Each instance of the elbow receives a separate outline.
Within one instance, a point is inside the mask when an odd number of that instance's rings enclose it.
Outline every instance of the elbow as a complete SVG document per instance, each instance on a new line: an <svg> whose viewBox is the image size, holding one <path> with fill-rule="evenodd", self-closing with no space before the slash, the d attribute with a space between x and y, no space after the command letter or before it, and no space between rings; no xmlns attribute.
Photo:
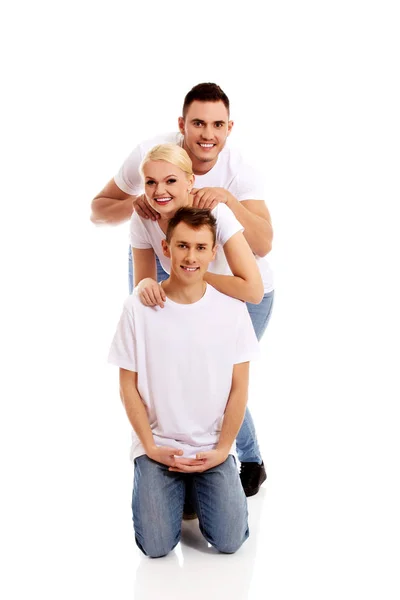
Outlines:
<svg viewBox="0 0 400 600"><path fill-rule="evenodd" d="M272 249L272 242L270 241L268 241L265 243L257 249L256 255L262 258L263 257L265 257Z"/></svg>
<svg viewBox="0 0 400 600"><path fill-rule="evenodd" d="M256 285L252 285L249 290L249 297L246 301L252 304L260 304L264 296L264 287L263 283L260 278L260 282Z"/></svg>
<svg viewBox="0 0 400 600"><path fill-rule="evenodd" d="M260 257L265 257L272 249L272 244L273 234L271 229L265 236L262 243L258 249L259 250L255 253Z"/></svg>
<svg viewBox="0 0 400 600"><path fill-rule="evenodd" d="M90 220L93 224L98 225L99 225L103 222L100 219L96 218L96 216L92 213L90 216Z"/></svg>
<svg viewBox="0 0 400 600"><path fill-rule="evenodd" d="M262 292L258 294L255 294L249 302L249 303L257 305L261 303L263 299L264 295L264 290L262 290Z"/></svg>
<svg viewBox="0 0 400 600"><path fill-rule="evenodd" d="M265 255L266 255L271 252L272 248L272 244L273 236L272 231L269 237L268 235L268 238L266 242L266 250Z"/></svg>
<svg viewBox="0 0 400 600"><path fill-rule="evenodd" d="M262 239L262 243L260 245L257 249L256 254L260 257L265 257L272 249L273 232L272 228L270 224L268 224L268 230L265 231Z"/></svg>
<svg viewBox="0 0 400 600"><path fill-rule="evenodd" d="M96 196L91 203L91 209L90 220L94 225L114 224L112 216L104 203L104 197Z"/></svg>
<svg viewBox="0 0 400 600"><path fill-rule="evenodd" d="M93 224L98 225L102 223L102 221L99 216L97 209L97 197L92 200L91 205L91 209L90 220Z"/></svg>

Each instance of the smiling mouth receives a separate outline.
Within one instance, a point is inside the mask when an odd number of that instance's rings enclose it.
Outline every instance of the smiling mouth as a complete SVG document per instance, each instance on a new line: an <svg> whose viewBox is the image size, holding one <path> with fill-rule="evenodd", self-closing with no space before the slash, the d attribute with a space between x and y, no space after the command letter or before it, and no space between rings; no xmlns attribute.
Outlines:
<svg viewBox="0 0 400 600"><path fill-rule="evenodd" d="M204 143L198 142L198 145L202 148L208 150L213 148L216 144L210 143Z"/></svg>
<svg viewBox="0 0 400 600"><path fill-rule="evenodd" d="M200 267L190 267L182 265L181 266L181 267L184 271L189 272L194 272L200 269Z"/></svg>
<svg viewBox="0 0 400 600"><path fill-rule="evenodd" d="M172 199L172 197L165 197L161 198L154 198L154 200L157 204L164 205L171 201Z"/></svg>

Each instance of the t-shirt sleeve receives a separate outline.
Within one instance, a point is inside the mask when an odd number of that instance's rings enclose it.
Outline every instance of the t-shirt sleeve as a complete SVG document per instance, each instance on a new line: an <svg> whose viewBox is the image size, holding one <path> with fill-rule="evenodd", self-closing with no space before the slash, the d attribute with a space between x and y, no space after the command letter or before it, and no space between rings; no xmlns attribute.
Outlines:
<svg viewBox="0 0 400 600"><path fill-rule="evenodd" d="M259 344L245 303L242 303L238 323L236 348L234 364L238 364L243 362L247 362L258 358L260 353Z"/></svg>
<svg viewBox="0 0 400 600"><path fill-rule="evenodd" d="M236 218L232 211L224 204L219 203L212 213L217 220L217 242L222 248L228 240L235 234L240 231L244 231L244 228Z"/></svg>
<svg viewBox="0 0 400 600"><path fill-rule="evenodd" d="M129 298L126 302L113 339L109 353L108 360L109 363L130 371L137 372L136 342L134 320L132 311L129 307Z"/></svg>
<svg viewBox="0 0 400 600"><path fill-rule="evenodd" d="M232 181L229 187L229 190L237 200L241 201L246 200L264 200L265 198L264 179L260 173L252 167L244 163L242 163L239 168L238 172Z"/></svg>
<svg viewBox="0 0 400 600"><path fill-rule="evenodd" d="M133 212L130 223L130 243L133 248L144 249L153 248L150 237L145 227L141 218L136 212Z"/></svg>
<svg viewBox="0 0 400 600"><path fill-rule="evenodd" d="M113 177L116 184L121 190L130 195L137 195L143 193L143 183L139 171L139 167L144 156L140 145L138 145L127 158L116 175Z"/></svg>

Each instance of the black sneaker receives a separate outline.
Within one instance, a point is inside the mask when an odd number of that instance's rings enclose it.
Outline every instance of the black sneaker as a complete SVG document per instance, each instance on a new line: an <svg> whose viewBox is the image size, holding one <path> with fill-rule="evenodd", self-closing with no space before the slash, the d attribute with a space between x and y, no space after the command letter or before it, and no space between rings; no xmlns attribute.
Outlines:
<svg viewBox="0 0 400 600"><path fill-rule="evenodd" d="M262 484L266 479L267 477L263 461L260 466L258 463L252 462L242 462L240 470L240 477L241 481L246 497L249 497L257 494Z"/></svg>
<svg viewBox="0 0 400 600"><path fill-rule="evenodd" d="M183 520L193 520L198 518L191 500L191 496L188 490L186 490L185 494L185 498L183 512Z"/></svg>
<svg viewBox="0 0 400 600"><path fill-rule="evenodd" d="M193 520L198 518L196 513L192 504L186 500L185 501L183 512L183 520Z"/></svg>

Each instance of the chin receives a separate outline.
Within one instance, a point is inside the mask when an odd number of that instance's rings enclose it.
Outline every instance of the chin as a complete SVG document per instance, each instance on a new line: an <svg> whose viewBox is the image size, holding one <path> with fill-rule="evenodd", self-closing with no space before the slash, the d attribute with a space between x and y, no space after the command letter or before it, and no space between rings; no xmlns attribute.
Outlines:
<svg viewBox="0 0 400 600"><path fill-rule="evenodd" d="M170 218L175 214L178 209L178 208L175 204L173 205L169 204L171 205L165 206L151 205L154 210L164 218Z"/></svg>
<svg viewBox="0 0 400 600"><path fill-rule="evenodd" d="M179 278L180 282L186 285L190 284L191 285L198 283L203 280L203 273L187 274L180 269L179 270Z"/></svg>

